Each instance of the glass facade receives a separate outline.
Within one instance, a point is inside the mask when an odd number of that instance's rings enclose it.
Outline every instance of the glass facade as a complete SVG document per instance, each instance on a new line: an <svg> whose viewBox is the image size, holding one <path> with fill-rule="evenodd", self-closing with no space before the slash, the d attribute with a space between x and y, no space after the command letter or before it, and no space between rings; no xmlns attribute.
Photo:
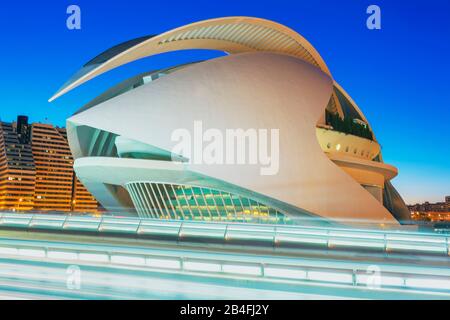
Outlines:
<svg viewBox="0 0 450 320"><path fill-rule="evenodd" d="M141 182L133 182L126 185L128 191L140 217L168 219L217 221L240 222L258 223L289 224L292 222L290 218L281 213L277 210L251 199L230 193L209 188L185 185L161 183Z"/></svg>
<svg viewBox="0 0 450 320"><path fill-rule="evenodd" d="M363 120L352 104L342 93L338 88L334 87L334 92L337 97L342 108L343 113L345 118Z"/></svg>

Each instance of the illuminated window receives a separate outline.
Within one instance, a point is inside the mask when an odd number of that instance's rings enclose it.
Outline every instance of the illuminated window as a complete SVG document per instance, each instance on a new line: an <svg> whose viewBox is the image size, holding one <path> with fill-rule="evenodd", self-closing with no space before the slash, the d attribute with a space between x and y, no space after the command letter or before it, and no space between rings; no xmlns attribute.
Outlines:
<svg viewBox="0 0 450 320"><path fill-rule="evenodd" d="M138 203L140 199L148 200L145 202L140 202L141 206L137 206L138 213L142 216L156 216L162 218L172 218L186 220L217 220L264 223L290 223L290 219L277 210L249 198L226 192L208 188L184 185L160 184L159 183L131 183L127 185L131 198Z"/></svg>

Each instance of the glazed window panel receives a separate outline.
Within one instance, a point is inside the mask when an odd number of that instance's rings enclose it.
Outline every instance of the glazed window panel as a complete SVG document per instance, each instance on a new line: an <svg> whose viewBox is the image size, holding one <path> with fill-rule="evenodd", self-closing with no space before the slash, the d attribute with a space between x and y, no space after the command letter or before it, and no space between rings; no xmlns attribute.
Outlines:
<svg viewBox="0 0 450 320"><path fill-rule="evenodd" d="M153 183L151 182L134 182L126 185L139 216L142 218L154 217L164 219L219 221L259 223L286 224L292 222L289 218L275 209L267 206L253 199L222 191L203 187L184 185Z"/></svg>

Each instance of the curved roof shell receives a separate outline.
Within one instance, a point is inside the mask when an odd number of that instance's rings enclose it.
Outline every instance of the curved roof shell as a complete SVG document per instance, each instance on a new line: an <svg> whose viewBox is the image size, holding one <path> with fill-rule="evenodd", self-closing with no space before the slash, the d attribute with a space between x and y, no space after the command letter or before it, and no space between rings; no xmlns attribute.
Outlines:
<svg viewBox="0 0 450 320"><path fill-rule="evenodd" d="M89 80L94 78L103 73L120 66L142 58L166 52L188 49L207 49L223 51L230 54L247 52L264 51L288 54L301 59L319 68L327 74L331 75L324 61L314 47L302 36L288 27L272 21L258 18L246 17L226 17L206 20L190 24L168 31L156 36L147 36L131 40L115 46L99 55L84 65L49 101L53 100Z"/></svg>

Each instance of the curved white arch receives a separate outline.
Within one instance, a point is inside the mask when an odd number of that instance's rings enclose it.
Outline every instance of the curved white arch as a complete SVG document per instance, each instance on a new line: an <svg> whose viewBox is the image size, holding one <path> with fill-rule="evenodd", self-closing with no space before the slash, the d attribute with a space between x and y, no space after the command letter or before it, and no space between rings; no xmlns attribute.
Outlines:
<svg viewBox="0 0 450 320"><path fill-rule="evenodd" d="M103 73L130 62L146 57L166 52L188 49L209 49L223 51L231 54L238 53L260 51L283 53L295 56L317 67L330 76L330 71L316 49L302 36L288 27L272 21L259 18L247 17L226 17L206 20L190 24L174 29L153 37L145 37L131 41L125 46L125 50L98 64L92 65L81 74L62 88L50 98L49 102Z"/></svg>

